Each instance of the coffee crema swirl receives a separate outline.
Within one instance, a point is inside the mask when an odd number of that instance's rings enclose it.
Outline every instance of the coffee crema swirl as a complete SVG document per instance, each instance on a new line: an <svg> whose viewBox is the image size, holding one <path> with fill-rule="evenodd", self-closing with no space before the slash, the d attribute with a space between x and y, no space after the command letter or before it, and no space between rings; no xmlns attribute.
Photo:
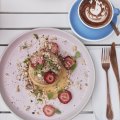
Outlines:
<svg viewBox="0 0 120 120"><path fill-rule="evenodd" d="M112 12L112 9L110 4L108 0L84 0L81 5L79 9L79 13L81 17L82 20L87 24L93 27L99 27L104 25L109 21L110 21L112 14L111 16Z"/></svg>

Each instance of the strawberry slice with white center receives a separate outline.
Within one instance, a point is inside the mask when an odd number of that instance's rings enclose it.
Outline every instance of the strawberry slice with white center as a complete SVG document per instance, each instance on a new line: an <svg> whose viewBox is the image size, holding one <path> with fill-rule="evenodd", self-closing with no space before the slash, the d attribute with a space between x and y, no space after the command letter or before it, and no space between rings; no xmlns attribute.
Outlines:
<svg viewBox="0 0 120 120"><path fill-rule="evenodd" d="M43 107L43 111L46 116L50 117L54 115L55 114L55 110L57 110L51 105L46 105Z"/></svg>
<svg viewBox="0 0 120 120"><path fill-rule="evenodd" d="M66 56L64 59L64 66L67 70L71 69L72 66L76 63L75 59L69 56Z"/></svg>
<svg viewBox="0 0 120 120"><path fill-rule="evenodd" d="M59 47L57 43L52 42L50 43L51 45L51 52L55 54L58 54L59 50Z"/></svg>
<svg viewBox="0 0 120 120"><path fill-rule="evenodd" d="M38 64L43 64L44 63L44 59L43 56L35 56L31 57L31 58L30 62L31 60L31 65L34 69Z"/></svg>
<svg viewBox="0 0 120 120"><path fill-rule="evenodd" d="M46 72L44 75L44 80L47 82L45 83L51 84L55 82L56 78L56 74L54 72L50 71Z"/></svg>
<svg viewBox="0 0 120 120"><path fill-rule="evenodd" d="M60 93L59 92L58 99L59 99L61 103L66 104L70 102L72 98L72 95L70 91L66 90L64 91Z"/></svg>

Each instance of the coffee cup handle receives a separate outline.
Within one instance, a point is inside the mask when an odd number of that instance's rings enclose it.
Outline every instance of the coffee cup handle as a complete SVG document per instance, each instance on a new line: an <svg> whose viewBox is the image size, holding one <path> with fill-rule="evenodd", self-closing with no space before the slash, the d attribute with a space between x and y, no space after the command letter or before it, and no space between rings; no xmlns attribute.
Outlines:
<svg viewBox="0 0 120 120"><path fill-rule="evenodd" d="M120 13L120 9L116 8L114 8L114 15L118 16Z"/></svg>

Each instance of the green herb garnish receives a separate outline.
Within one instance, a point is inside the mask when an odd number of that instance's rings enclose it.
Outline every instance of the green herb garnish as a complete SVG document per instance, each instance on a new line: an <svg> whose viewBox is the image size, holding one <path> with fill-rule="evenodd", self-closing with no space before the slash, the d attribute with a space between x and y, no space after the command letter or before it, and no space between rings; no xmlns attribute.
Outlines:
<svg viewBox="0 0 120 120"><path fill-rule="evenodd" d="M61 114L61 111L60 110L56 108L55 111L55 113L60 114Z"/></svg>
<svg viewBox="0 0 120 120"><path fill-rule="evenodd" d="M37 71L42 70L43 66L43 64L39 64L36 66L36 70L39 70Z"/></svg>
<svg viewBox="0 0 120 120"><path fill-rule="evenodd" d="M33 34L36 39L37 39L38 41L39 37L37 34Z"/></svg>
<svg viewBox="0 0 120 120"><path fill-rule="evenodd" d="M42 76L44 76L45 72L41 71Z"/></svg>
<svg viewBox="0 0 120 120"><path fill-rule="evenodd" d="M36 70L34 70L34 75L37 75L38 73L38 71Z"/></svg>
<svg viewBox="0 0 120 120"><path fill-rule="evenodd" d="M75 58L79 58L81 55L79 51L78 50L75 54Z"/></svg>
<svg viewBox="0 0 120 120"><path fill-rule="evenodd" d="M52 66L54 65L52 60L47 57L46 56L46 60L49 65Z"/></svg>
<svg viewBox="0 0 120 120"><path fill-rule="evenodd" d="M53 98L54 94L51 92L47 94L47 96L49 100Z"/></svg>
<svg viewBox="0 0 120 120"><path fill-rule="evenodd" d="M76 62L71 68L72 71L74 71L77 66Z"/></svg>
<svg viewBox="0 0 120 120"><path fill-rule="evenodd" d="M53 66L52 69L56 71L58 71L58 70L57 66Z"/></svg>
<svg viewBox="0 0 120 120"><path fill-rule="evenodd" d="M48 62L51 67L53 65L53 61L51 60L48 61Z"/></svg>

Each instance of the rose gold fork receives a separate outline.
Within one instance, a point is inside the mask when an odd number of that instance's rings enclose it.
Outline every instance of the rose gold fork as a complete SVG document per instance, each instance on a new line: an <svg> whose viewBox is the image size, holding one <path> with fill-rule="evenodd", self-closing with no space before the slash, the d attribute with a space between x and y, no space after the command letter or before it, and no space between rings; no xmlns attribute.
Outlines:
<svg viewBox="0 0 120 120"><path fill-rule="evenodd" d="M106 117L109 119L107 120L112 120L113 118L113 114L111 102L110 94L109 85L108 72L108 71L110 67L110 53L109 55L110 51L109 48L102 48L102 52L101 59L102 68L105 70L107 82L107 104Z"/></svg>

